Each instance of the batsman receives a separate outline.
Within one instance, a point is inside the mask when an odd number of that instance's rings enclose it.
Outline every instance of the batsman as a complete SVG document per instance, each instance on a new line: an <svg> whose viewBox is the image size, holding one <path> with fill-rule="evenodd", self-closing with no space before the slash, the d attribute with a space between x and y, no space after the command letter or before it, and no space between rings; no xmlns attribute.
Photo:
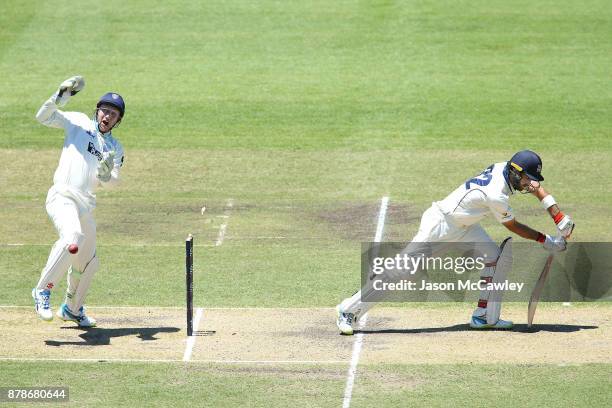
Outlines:
<svg viewBox="0 0 612 408"><path fill-rule="evenodd" d="M119 94L110 92L102 96L98 102L92 118L83 113L62 111L58 108L67 104L70 99L84 88L85 82L81 76L74 76L62 82L58 89L41 107L36 115L37 121L48 127L64 129L64 143L58 166L54 174L53 185L48 191L46 202L46 210L59 235L51 250L45 267L36 286L32 291L36 312L42 320L49 321L53 319L50 301L51 292L68 270L65 301L56 313L62 320L75 322L81 327L94 327L97 321L87 315L83 304L94 275L100 266L96 251L96 225L93 214L96 203L96 187L115 185L119 180L119 171L123 164L124 156L123 148L112 132L121 122L125 113L125 102Z"/></svg>
<svg viewBox="0 0 612 408"><path fill-rule="evenodd" d="M540 242L547 251L564 251L566 247L566 240L572 233L574 226L572 219L561 211L554 197L545 190L540 183L545 179L542 175L542 161L539 155L529 149L515 153L509 161L496 163L488 167L479 175L466 181L441 201L435 202L423 214L418 232L409 246L415 246L419 243L477 243L485 255L485 266L481 272L481 279L488 283L503 280L510 261L508 238L500 247L493 241L482 227L480 221L490 214L510 231L523 238ZM558 230L556 237L537 231L517 220L509 204L509 198L517 192L531 194L537 198L543 208L553 220ZM509 329L513 327L513 322L500 319L501 299L494 291L481 290L477 306L470 319L470 327L474 329ZM376 303L367 301L373 292L367 288L363 288L351 297L347 298L337 306L337 326L342 334L353 334L353 325L357 319L368 311Z"/></svg>

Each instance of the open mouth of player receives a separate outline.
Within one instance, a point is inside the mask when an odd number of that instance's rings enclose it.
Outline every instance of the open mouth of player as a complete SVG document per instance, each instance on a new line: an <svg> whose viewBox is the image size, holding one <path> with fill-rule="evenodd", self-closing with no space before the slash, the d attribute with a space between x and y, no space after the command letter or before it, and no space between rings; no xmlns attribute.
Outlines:
<svg viewBox="0 0 612 408"><path fill-rule="evenodd" d="M100 130L104 132L108 131L110 127L109 124L109 122L107 120L103 119L100 123Z"/></svg>

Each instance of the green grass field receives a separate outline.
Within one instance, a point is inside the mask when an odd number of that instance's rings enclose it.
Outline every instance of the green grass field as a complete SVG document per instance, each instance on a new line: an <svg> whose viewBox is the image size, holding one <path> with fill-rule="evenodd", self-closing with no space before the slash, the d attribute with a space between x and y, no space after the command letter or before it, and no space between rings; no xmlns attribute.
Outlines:
<svg viewBox="0 0 612 408"><path fill-rule="evenodd" d="M38 108L66 77L83 74L88 86L65 109L91 113L100 95L112 89L126 97L126 117L115 133L127 152L120 187L99 191L96 211L98 252L102 264L86 302L92 306L182 307L184 303L184 239L189 232L195 235L196 306L206 308L330 308L359 288L360 242L373 240L381 196L391 197L383 240L411 240L425 209L491 163L507 160L516 151L529 148L543 156L544 184L576 222L575 241L611 241L612 117L609 112L612 100L612 9L607 1L269 1L66 1L46 2L6 0L0 14L0 266L0 306L31 306L30 292L57 236L43 206L61 150L63 131L43 127L33 119ZM70 385L71 404L89 406L186 406L290 406L327 407L342 406L353 338L336 339L333 313L319 325L334 334L329 339L317 331L317 342L336 342L349 354L345 364L234 364L176 361L148 363L150 349L142 349L139 360L106 362L32 361L41 356L21 354L5 332L10 325L0 320L0 386ZM468 363L453 360L428 363L363 363L358 368L351 406L470 406L487 401L493 406L611 406L610 331L598 340L608 352L600 362ZM517 196L510 201L520 221L552 235L556 228L533 197ZM65 357L84 352L101 359L116 346L66 347ZM496 241L506 237L506 229L490 220L482 224ZM422 313L443 313L447 305L420 305ZM39 326L33 310L24 309L23 318ZM395 305L399 314L410 315L412 305ZM376 340L365 334L364 354ZM586 306L609 313L609 304ZM426 334L404 334L406 343ZM146 316L130 324L148 327ZM61 290L54 292L54 308L63 296ZM560 331L560 344L571 344ZM216 246L224 223L223 243ZM491 337L501 348L505 339ZM178 343L179 361L185 343Z"/></svg>

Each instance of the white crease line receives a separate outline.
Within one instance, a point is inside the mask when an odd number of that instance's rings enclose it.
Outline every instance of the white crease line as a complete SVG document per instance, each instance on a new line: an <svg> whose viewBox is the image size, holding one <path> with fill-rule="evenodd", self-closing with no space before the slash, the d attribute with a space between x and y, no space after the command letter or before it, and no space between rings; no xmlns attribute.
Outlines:
<svg viewBox="0 0 612 408"><path fill-rule="evenodd" d="M159 243L127 244L100 244L96 243L97 247L118 247L137 248L152 247L169 248L173 248L184 247L184 243L180 244L168 243L167 244ZM49 248L53 246L53 241L48 243L0 243L0 247L15 247L34 246L49 247ZM211 244L195 244L194 247L209 247L214 246Z"/></svg>
<svg viewBox="0 0 612 408"><path fill-rule="evenodd" d="M306 311L311 310L335 310L334 307L326 306L315 306L311 307L206 307L207 310L282 310L287 311L298 310L302 310ZM91 309L132 309L155 310L155 309L162 310L185 310L185 306L137 306L133 305L119 306L110 306L101 305L97 306L87 306L88 310ZM33 306L29 305L0 305L0 308L16 308L33 309Z"/></svg>
<svg viewBox="0 0 612 408"><path fill-rule="evenodd" d="M378 220L376 232L374 242L381 242L382 238L383 231L385 223L385 219L388 205L389 201L389 197L386 196L382 198L381 203Z"/></svg>
<svg viewBox="0 0 612 408"><path fill-rule="evenodd" d="M230 212L233 207L234 201L233 203L233 199L228 199L225 210L223 215L219 216L219 217L225 219L224 223L220 226L218 236L216 241L215 244L216 247L220 246L223 242L229 220Z"/></svg>
<svg viewBox="0 0 612 408"><path fill-rule="evenodd" d="M41 361L58 362L104 363L102 362L114 363L181 363L185 361L174 359L145 359L111 358L44 358L10 357L0 357L0 361L7 361L30 362L36 363ZM344 364L345 360L190 360L190 364L200 363L203 364L314 364Z"/></svg>
<svg viewBox="0 0 612 408"><path fill-rule="evenodd" d="M354 385L361 351L363 344L363 333L358 333L355 337L352 353L344 395L342 407L345 408L349 408L351 403L352 393ZM381 198L381 204L378 219L374 242L381 242L384 228L386 214L389 201L388 195ZM358 328L359 330L363 328L367 321L367 312L359 319Z"/></svg>
<svg viewBox="0 0 612 408"><path fill-rule="evenodd" d="M257 240L261 239L274 240L280 240L291 239L290 237L282 236L244 236L229 238L226 239L236 240ZM322 240L327 238L321 237L293 237L293 239L298 240L307 240L305 239L312 240Z"/></svg>
<svg viewBox="0 0 612 408"><path fill-rule="evenodd" d="M219 231L218 237L215 243L215 246L220 246L224 240L226 228L227 228L227 224L225 223L220 226Z"/></svg>
<svg viewBox="0 0 612 408"><path fill-rule="evenodd" d="M195 345L196 340L197 336L193 335L187 338L185 353L184 351L183 361L188 362L191 358L192 352ZM197 308L195 317L193 323L193 332L196 333L198 329L200 320L202 316L203 312L203 308Z"/></svg>
<svg viewBox="0 0 612 408"><path fill-rule="evenodd" d="M252 236L247 235L241 236L223 237L223 240L241 241L260 240L281 240L310 241L325 241L327 240L336 242L338 239L332 239L329 237L318 236L300 237L295 236L291 237L285 236ZM115 247L128 248L144 248L148 247L155 248L175 248L184 247L184 243L145 243L139 244L129 243L113 244L97 243L97 247L107 247L111 248ZM53 244L51 241L47 243L0 243L0 247L46 247L51 248ZM194 248L205 248L219 246L215 243L193 244ZM224 224L219 228L224 227L226 229L227 225Z"/></svg>
<svg viewBox="0 0 612 408"><path fill-rule="evenodd" d="M351 361L348 373L348 376L344 394L343 404L342 407L345 408L349 408L352 396L352 392L356 376L357 368L363 343L363 333L359 333L355 335L355 340L353 346ZM359 320L358 329L362 329L366 324L368 316L366 312Z"/></svg>
<svg viewBox="0 0 612 408"><path fill-rule="evenodd" d="M206 363L233 364L343 364L346 362L343 360L191 360L191 362Z"/></svg>

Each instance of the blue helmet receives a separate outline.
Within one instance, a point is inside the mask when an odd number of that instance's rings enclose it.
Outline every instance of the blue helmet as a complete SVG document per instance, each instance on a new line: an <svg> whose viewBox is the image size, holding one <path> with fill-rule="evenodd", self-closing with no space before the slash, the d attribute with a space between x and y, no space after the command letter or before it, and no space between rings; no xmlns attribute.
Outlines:
<svg viewBox="0 0 612 408"><path fill-rule="evenodd" d="M125 111L125 103L123 99L119 94L112 92L108 92L101 97L96 106L98 108L103 104L111 105L117 108L120 112L120 117L123 118Z"/></svg>
<svg viewBox="0 0 612 408"><path fill-rule="evenodd" d="M514 170L520 174L524 174L532 180L538 181L543 181L544 177L541 175L542 165L542 161L538 154L529 150L523 150L514 154L508 163L508 170Z"/></svg>

